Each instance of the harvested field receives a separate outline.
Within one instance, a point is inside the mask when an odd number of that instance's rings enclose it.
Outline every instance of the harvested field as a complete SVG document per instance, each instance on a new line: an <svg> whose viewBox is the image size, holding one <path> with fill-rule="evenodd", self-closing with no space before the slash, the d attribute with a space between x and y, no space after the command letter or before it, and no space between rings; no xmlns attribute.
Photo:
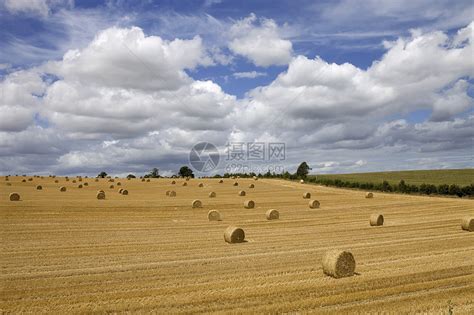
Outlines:
<svg viewBox="0 0 474 315"><path fill-rule="evenodd" d="M233 312L242 313L342 313L346 312L375 313L447 313L450 306L455 314L474 314L474 233L461 230L461 218L473 215L474 201L464 199L417 196L377 193L375 198L366 200L364 191L347 190L278 180L260 179L249 195L255 202L255 209L245 209L238 194L240 188L229 181L219 184L219 179L191 180L189 186L182 186L183 179L172 186L169 179L155 179L145 183L140 179L122 180L130 193L126 198L119 193L108 193L105 200L97 200L98 189L106 191L110 184L107 179L92 181L81 189L62 178L56 178L68 191L61 192L54 178L35 179L31 182L23 182L21 177L10 176L8 183L0 180L1 288L0 312L5 313L104 313L108 312L163 313ZM324 275L321 263L323 254L332 249L349 251L355 256L355 276L337 279ZM222 236L228 226L241 227L245 232L245 243L227 244ZM372 213L384 213L385 225L374 228L367 223ZM321 202L321 207L315 211L301 195L308 191ZM269 209L279 209L280 220L266 220L264 213ZM224 220L209 222L208 213L212 209L218 210ZM10 202L8 195L13 192L21 194L20 202ZM203 207L194 209L190 206L195 199L205 200ZM174 199L166 197L165 192L172 189L178 193ZM239 179L239 185L248 186L254 179ZM215 191L219 198L207 198L209 191ZM201 180L209 190L197 187ZM42 191L34 189L41 183Z"/></svg>

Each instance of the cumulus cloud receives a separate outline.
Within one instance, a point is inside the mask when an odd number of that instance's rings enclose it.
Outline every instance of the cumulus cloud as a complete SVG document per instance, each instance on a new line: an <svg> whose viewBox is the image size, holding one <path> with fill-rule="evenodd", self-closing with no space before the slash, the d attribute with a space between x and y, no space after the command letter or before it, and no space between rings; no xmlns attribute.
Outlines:
<svg viewBox="0 0 474 315"><path fill-rule="evenodd" d="M254 13L249 16L238 21L231 27L230 32L231 40L229 44L229 49L234 53L245 57L252 61L255 65L265 67L272 65L286 65L290 61L292 54L292 44L289 40L282 39L279 33L278 27L274 20L262 18L258 19Z"/></svg>

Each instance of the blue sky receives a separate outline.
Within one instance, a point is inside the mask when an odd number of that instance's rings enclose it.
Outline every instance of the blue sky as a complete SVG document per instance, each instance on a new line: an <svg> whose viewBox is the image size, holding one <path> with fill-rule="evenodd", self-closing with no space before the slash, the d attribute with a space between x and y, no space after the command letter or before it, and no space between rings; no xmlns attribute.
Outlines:
<svg viewBox="0 0 474 315"><path fill-rule="evenodd" d="M10 111L4 118L3 137L16 138L20 144L12 146L8 141L0 142L0 171L5 172L15 167L23 171L94 172L108 163L84 169L74 163L89 160L89 152L101 147L118 152L151 141L170 150L163 155L150 159L133 155L126 158L117 173L149 167L159 162L165 172L171 173L183 160L187 145L174 143L190 132L198 132L201 138L210 138L220 146L235 138L253 141L261 138L276 139L295 145L293 155L286 164L290 171L301 158L306 158L322 172L368 171L382 168L372 156L384 154L389 162L383 169L472 167L472 138L467 137L473 113L472 47L469 35L474 9L471 1L297 1L112 1L34 0L28 3L5 0L0 3L0 74L4 109ZM47 144L58 143L52 150L28 149L28 143L20 143L31 131ZM189 104L177 104L175 109L166 108L174 99L166 100L169 87ZM117 103L98 115L88 110L106 103L111 98ZM247 124L255 117L268 117L268 121L278 122L278 128L259 121L254 126ZM172 117L187 117L175 122L176 129L162 120L163 111ZM85 116L112 127L96 128L81 121ZM149 102L149 119L136 116L144 102ZM164 50L163 60L151 50L140 50L141 44ZM438 141L434 133L441 128L454 133ZM458 63L450 60L457 48L467 59ZM165 55L173 47L190 51L176 56ZM127 38L113 50L112 38ZM227 127L205 127L208 119ZM142 71L157 74L146 82L136 82L148 75ZM35 164L34 155L40 151L44 163ZM12 118L25 123L23 127L10 126ZM113 129L114 124L127 126L127 133ZM408 165L404 159L409 158L421 161L419 165ZM456 162L445 161L443 156L458 155ZM11 166L16 157L25 165ZM463 127L462 140L458 140L459 125ZM281 121L281 113L287 114L287 120ZM279 104L287 96L290 103ZM401 59L407 63L396 66ZM465 42L453 45L459 39Z"/></svg>

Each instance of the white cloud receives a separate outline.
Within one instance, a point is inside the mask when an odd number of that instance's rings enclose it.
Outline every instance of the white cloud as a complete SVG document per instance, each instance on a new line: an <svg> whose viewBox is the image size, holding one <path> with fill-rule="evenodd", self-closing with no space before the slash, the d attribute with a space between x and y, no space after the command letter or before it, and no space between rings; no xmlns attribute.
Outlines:
<svg viewBox="0 0 474 315"><path fill-rule="evenodd" d="M23 13L37 15L43 17L47 17L50 13L51 9L59 7L67 7L69 8L73 6L74 2L73 0L5 0L4 4L6 8L10 13L14 14Z"/></svg>
<svg viewBox="0 0 474 315"><path fill-rule="evenodd" d="M236 72L232 74L234 77L239 79L244 78L254 78L258 77L265 76L268 74L264 72L251 71L249 72Z"/></svg>
<svg viewBox="0 0 474 315"><path fill-rule="evenodd" d="M256 25L257 17L253 13L246 18L237 21L230 29L231 42L229 44L229 49L236 54L246 57L256 65L266 67L272 65L286 65L290 61L292 53L292 45L290 41L281 38L279 32L278 27L274 20L262 18L258 19L259 25Z"/></svg>

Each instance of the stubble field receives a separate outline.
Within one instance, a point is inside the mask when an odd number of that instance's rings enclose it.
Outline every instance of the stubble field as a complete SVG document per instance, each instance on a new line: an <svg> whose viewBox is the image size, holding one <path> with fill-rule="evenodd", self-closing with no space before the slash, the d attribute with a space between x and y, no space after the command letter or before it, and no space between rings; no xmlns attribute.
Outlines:
<svg viewBox="0 0 474 315"><path fill-rule="evenodd" d="M22 183L23 177L11 177L7 183L2 176L0 184L0 291L0 313L102 313L106 312L171 313L227 312L248 313L284 313L288 312L315 313L448 313L450 309L456 314L474 314L474 233L460 230L460 218L466 215L473 215L474 204L473 200L375 193L373 199L364 199L364 192L274 180L238 179L239 187L232 186L234 180L226 179L220 185L217 179L191 179L185 188L179 178L176 185L171 185L171 179L153 179L149 181L117 179L111 184L105 178L97 182L89 178L75 184L62 178L38 178ZM357 261L356 276L336 280L322 274L321 258L326 249L350 249ZM247 243L225 244L223 234L228 225L237 225L245 230ZM381 212L385 218L385 226L369 227L369 215ZM321 203L320 209L309 209L308 200L301 197L307 190ZM218 222L209 222L207 216L209 209L219 210L224 219ZM280 211L280 220L267 221L264 214L269 208ZM8 194L16 191L22 196L19 202L9 202ZM256 202L255 209L245 209L242 204L250 198ZM204 208L193 209L190 202L200 198ZM106 191L106 200L96 200L97 189ZM165 197L166 190L176 190L177 198ZM118 194L118 187L129 190L129 196ZM246 197L237 196L240 189L248 192ZM216 192L217 198L208 198L210 191ZM59 186L67 186L67 192L59 192ZM77 185L85 182L90 185L79 189ZM39 184L43 186L41 192L34 188ZM250 183L256 184L254 189L248 189Z"/></svg>

